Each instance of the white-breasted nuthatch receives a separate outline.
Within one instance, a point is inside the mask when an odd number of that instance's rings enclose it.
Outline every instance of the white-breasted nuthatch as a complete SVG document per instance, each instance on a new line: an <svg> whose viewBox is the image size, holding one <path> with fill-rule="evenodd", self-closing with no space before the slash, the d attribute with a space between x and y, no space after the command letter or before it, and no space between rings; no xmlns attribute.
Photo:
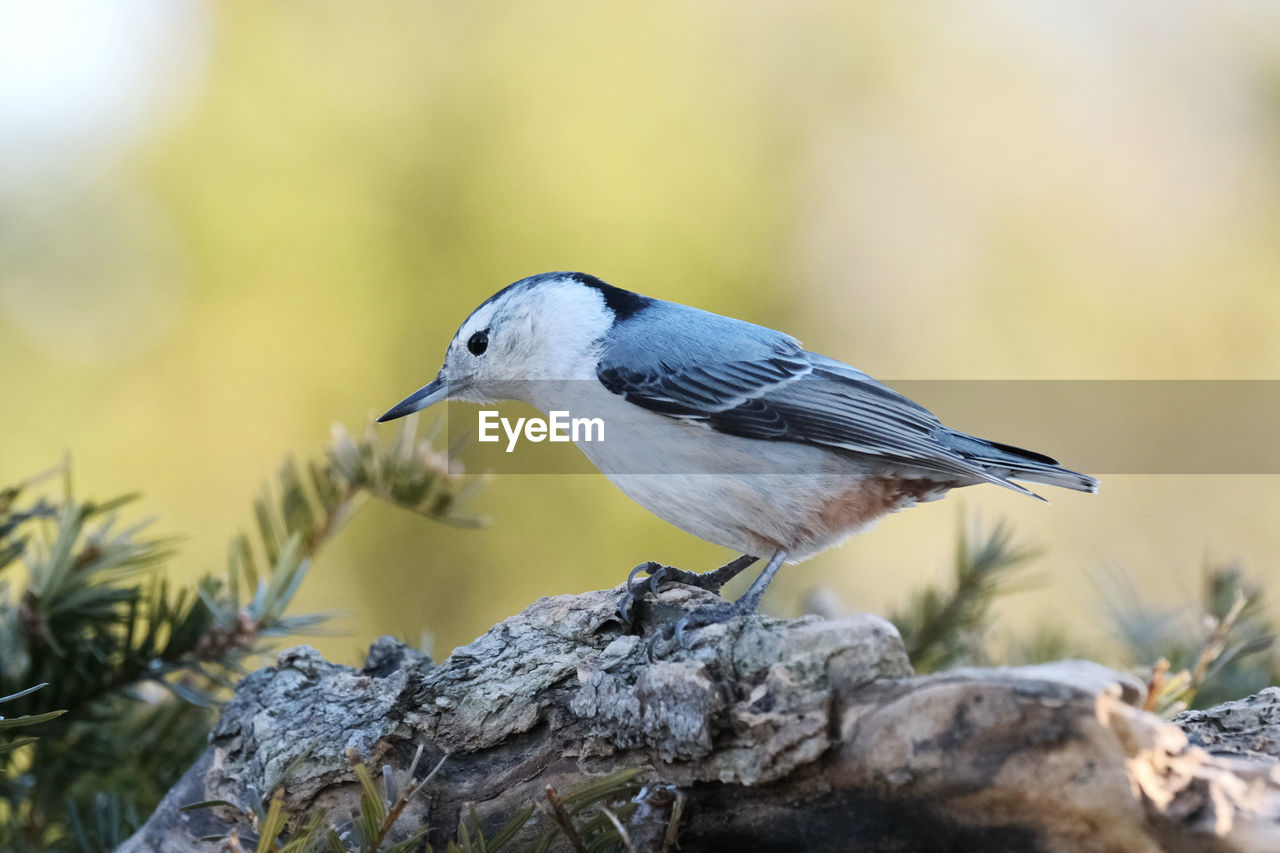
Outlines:
<svg viewBox="0 0 1280 853"><path fill-rule="evenodd" d="M847 364L804 350L796 339L769 328L629 292L579 272L551 272L520 280L487 299L467 318L453 338L438 376L378 419L389 421L447 399L486 402L501 399L523 400L546 412L587 408L606 423L605 441L577 443L586 456L629 497L666 521L704 540L739 551L744 555L716 571L697 574L648 563L636 568L715 591L759 557L771 557L764 571L739 601L711 619L752 611L783 562L799 562L862 531L889 512L943 496L949 489L987 482L1037 497L1015 479L1094 493L1097 480L1062 467L1047 456L949 430L927 410Z"/></svg>

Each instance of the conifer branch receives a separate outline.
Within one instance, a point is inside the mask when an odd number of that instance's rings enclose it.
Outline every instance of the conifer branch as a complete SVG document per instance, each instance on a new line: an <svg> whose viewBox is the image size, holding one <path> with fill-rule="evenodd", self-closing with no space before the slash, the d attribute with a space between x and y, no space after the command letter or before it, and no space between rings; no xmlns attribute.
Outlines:
<svg viewBox="0 0 1280 853"><path fill-rule="evenodd" d="M326 618L321 614L286 614L314 556L369 495L442 522L470 526L480 522L459 509L478 482L461 474L418 433L412 417L385 447L371 427L357 439L338 426L323 458L302 466L287 458L276 479L253 504L255 530L232 537L224 576L205 575L194 586L173 586L159 568L173 557L177 539L148 534L149 520L126 525L120 519L134 495L98 502L75 498L68 463L0 491L0 695L11 694L8 710L45 723L39 743L25 739L0 750L0 826L0 850L40 849L46 833L71 833L87 848L108 848L128 834L118 821L80 818L104 802L116 817L151 810L179 768L197 755L213 717L209 711L243 672L242 662L272 638L308 629ZM39 771L30 790L14 787L16 749L25 745ZM155 732L167 732L164 769L138 748ZM39 485L61 474L61 495L23 500ZM22 689L37 681L49 684L38 696ZM20 566L26 571L13 586L4 577ZM130 772L147 782L129 784ZM46 712L65 708L65 717Z"/></svg>
<svg viewBox="0 0 1280 853"><path fill-rule="evenodd" d="M898 627L913 665L918 672L930 672L960 663L977 663L985 661L984 632L989 620L990 607L1001 592L1011 572L1039 555L1039 550L1013 546L1012 533L1004 522L999 522L985 535L973 541L965 526L961 526L955 546L953 587L947 590L929 587L913 595L905 609L891 615L891 621Z"/></svg>

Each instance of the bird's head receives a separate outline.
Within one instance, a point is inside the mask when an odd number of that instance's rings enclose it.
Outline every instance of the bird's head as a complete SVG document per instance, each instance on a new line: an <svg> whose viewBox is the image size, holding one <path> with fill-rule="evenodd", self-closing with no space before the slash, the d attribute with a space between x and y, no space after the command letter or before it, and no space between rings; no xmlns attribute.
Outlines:
<svg viewBox="0 0 1280 853"><path fill-rule="evenodd" d="M599 343L614 323L637 311L652 300L608 285L592 276L571 272L553 272L529 277L504 288L475 309L458 330L447 348L444 365L434 380L412 394L379 418L379 422L396 419L444 400L487 402L504 399L529 400L528 383L541 380L594 379Z"/></svg>

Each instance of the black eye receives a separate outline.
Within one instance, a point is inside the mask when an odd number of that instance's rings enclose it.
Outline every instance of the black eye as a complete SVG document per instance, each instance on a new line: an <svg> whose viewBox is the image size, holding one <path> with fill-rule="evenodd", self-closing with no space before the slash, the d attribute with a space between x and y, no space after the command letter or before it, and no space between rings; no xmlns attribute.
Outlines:
<svg viewBox="0 0 1280 853"><path fill-rule="evenodd" d="M474 355L479 356L483 354L487 349L489 337L487 328L472 335L467 344L469 351Z"/></svg>

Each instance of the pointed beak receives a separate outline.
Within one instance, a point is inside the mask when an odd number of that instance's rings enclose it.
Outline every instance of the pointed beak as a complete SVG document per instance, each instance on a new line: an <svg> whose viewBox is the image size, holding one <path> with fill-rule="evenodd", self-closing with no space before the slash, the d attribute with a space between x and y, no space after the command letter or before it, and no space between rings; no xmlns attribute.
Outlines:
<svg viewBox="0 0 1280 853"><path fill-rule="evenodd" d="M442 374L437 376L434 380L407 397L377 419L379 423L397 419L426 408L448 397L448 389Z"/></svg>

